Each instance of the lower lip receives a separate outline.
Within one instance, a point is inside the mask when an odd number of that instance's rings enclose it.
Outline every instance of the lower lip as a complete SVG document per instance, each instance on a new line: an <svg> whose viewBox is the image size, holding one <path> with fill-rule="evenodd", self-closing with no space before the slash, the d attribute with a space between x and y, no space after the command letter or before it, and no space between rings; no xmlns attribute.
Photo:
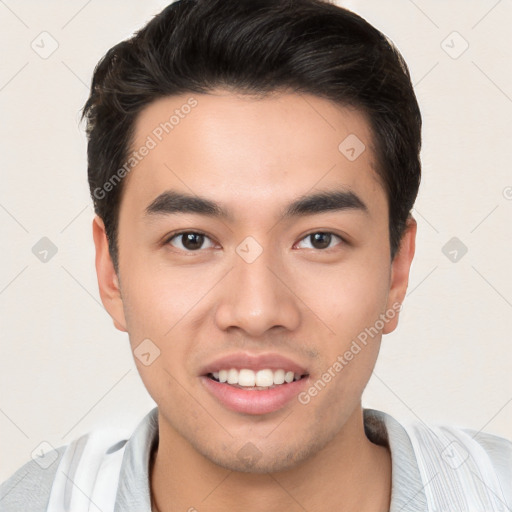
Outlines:
<svg viewBox="0 0 512 512"><path fill-rule="evenodd" d="M206 376L201 376L200 379L208 391L212 394L227 408L237 412L256 415L270 413L279 410L296 397L304 388L307 385L308 377L272 388L267 390L246 390L232 386L228 384L218 382Z"/></svg>

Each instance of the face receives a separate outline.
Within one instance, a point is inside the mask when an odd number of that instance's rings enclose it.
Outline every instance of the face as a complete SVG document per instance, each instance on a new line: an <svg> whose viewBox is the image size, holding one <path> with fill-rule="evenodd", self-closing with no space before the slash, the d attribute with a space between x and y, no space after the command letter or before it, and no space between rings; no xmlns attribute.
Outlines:
<svg viewBox="0 0 512 512"><path fill-rule="evenodd" d="M415 224L410 224L399 253L390 261L387 197L377 174L370 130L364 115L314 96L282 93L260 100L219 90L207 95L191 94L160 99L145 109L137 120L133 149L150 148L125 179L119 217L119 277L113 269L101 220L94 220L98 278L103 302L118 328L127 331L141 378L159 408L161 434L180 438L211 462L232 470L262 472L291 469L321 451L331 441L354 432L360 413L360 399L375 364L382 335L395 328L414 249ZM283 374L300 379L282 383ZM164 124L175 113L171 128Z"/></svg>

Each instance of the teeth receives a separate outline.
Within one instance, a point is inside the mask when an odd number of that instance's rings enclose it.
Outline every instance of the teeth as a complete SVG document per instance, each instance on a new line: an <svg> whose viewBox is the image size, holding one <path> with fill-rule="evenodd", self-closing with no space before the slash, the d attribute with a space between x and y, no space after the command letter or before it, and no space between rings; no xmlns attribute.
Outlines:
<svg viewBox="0 0 512 512"><path fill-rule="evenodd" d="M268 387L274 385L274 371L267 369L259 370L255 375L255 382L256 386L263 387ZM249 371L251 370L246 370Z"/></svg>
<svg viewBox="0 0 512 512"><path fill-rule="evenodd" d="M247 369L243 369L239 371L238 376L238 382L237 382L240 386L249 387L253 387L255 384L256 380L256 376L254 372L254 371Z"/></svg>
<svg viewBox="0 0 512 512"><path fill-rule="evenodd" d="M274 385L280 385L286 383L290 383L301 378L301 374L294 374L294 372L281 369L275 371L268 369L263 369L256 372L250 369L241 369L239 370L231 368L232 369L223 369L217 372L212 373L213 377L220 382L245 387L271 387Z"/></svg>
<svg viewBox="0 0 512 512"><path fill-rule="evenodd" d="M230 369L228 372L227 379L227 383L230 384L238 384L238 376L239 372L235 369Z"/></svg>
<svg viewBox="0 0 512 512"><path fill-rule="evenodd" d="M285 371L280 369L274 372L273 381L275 385L283 384L285 381Z"/></svg>

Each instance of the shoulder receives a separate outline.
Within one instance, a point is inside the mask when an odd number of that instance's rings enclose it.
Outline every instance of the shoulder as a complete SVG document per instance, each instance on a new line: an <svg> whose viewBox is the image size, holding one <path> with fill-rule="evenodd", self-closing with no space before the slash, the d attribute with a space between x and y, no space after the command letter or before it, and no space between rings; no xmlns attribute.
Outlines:
<svg viewBox="0 0 512 512"><path fill-rule="evenodd" d="M512 510L512 441L494 434L454 425L427 424L421 421L398 420L386 413L371 409L364 409L365 427L368 437L378 444L387 444L391 450L394 510L447 510L446 504L450 504L450 510Z"/></svg>
<svg viewBox="0 0 512 512"><path fill-rule="evenodd" d="M21 510L26 510L32 512L46 511L53 482L60 462L67 446L62 446L47 453L42 457L38 457L22 465L13 475L0 485L0 498L1 508L3 512L17 512Z"/></svg>
<svg viewBox="0 0 512 512"><path fill-rule="evenodd" d="M460 426L432 424L428 425L417 422L403 424L415 445L417 450L423 452L428 448L436 450L431 454L431 458L440 458L449 466L454 468L463 466L466 462L473 463L477 466L482 465L487 465L506 472L512 478L512 440L494 434Z"/></svg>
<svg viewBox="0 0 512 512"><path fill-rule="evenodd" d="M490 510L495 510L494 506L505 503L512 504L512 441L500 436L467 428L448 425L427 425L417 422L404 425L411 440L422 476L423 482L432 482L429 486L433 494L438 493L455 501L456 496L467 501L480 504ZM460 489L464 489L464 497L460 496Z"/></svg>
<svg viewBox="0 0 512 512"><path fill-rule="evenodd" d="M153 442L158 436L158 410L156 406L145 417L133 433L128 427L112 426L105 426L94 429L65 445L48 452L42 457L37 457L21 466L12 476L0 485L0 511L9 512L24 510L32 512L42 512L64 500L67 504L76 495L80 502L80 491L86 496L95 496L96 504L115 500L117 485L127 452L129 465L135 460L140 467L141 458L146 456ZM129 444L131 449L124 450ZM125 471L131 471L129 466ZM75 488L80 490L75 493Z"/></svg>
<svg viewBox="0 0 512 512"><path fill-rule="evenodd" d="M508 496L512 498L512 440L493 434L466 428L461 428L457 429L452 427L452 430L457 433L463 441L469 439L475 448L474 450L470 450L465 454L468 458L473 457L477 459L479 455L485 458L489 463L500 480L506 480L506 487L510 491Z"/></svg>
<svg viewBox="0 0 512 512"><path fill-rule="evenodd" d="M36 457L22 466L6 481L0 487L0 502L2 512L26 510L32 512L42 512L61 504L63 499L67 504L72 498L75 487L87 496L92 496L94 491L96 496L109 498L112 494L111 490L105 491L105 482L101 481L96 487L97 478L111 482L116 480L127 440L123 434L125 432L114 428L100 428L91 431L75 439L68 444L47 452L41 457ZM69 480L73 485L69 486Z"/></svg>

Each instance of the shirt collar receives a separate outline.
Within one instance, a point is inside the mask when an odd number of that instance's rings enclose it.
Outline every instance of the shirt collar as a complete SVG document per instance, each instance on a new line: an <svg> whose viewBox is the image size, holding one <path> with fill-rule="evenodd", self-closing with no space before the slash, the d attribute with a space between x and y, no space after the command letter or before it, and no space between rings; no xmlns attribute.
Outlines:
<svg viewBox="0 0 512 512"><path fill-rule="evenodd" d="M363 409L365 432L368 438L374 443L387 446L391 451L392 473L392 483L390 512L427 512L427 501L415 454L408 434L399 422L391 416L384 412L372 409Z"/></svg>

